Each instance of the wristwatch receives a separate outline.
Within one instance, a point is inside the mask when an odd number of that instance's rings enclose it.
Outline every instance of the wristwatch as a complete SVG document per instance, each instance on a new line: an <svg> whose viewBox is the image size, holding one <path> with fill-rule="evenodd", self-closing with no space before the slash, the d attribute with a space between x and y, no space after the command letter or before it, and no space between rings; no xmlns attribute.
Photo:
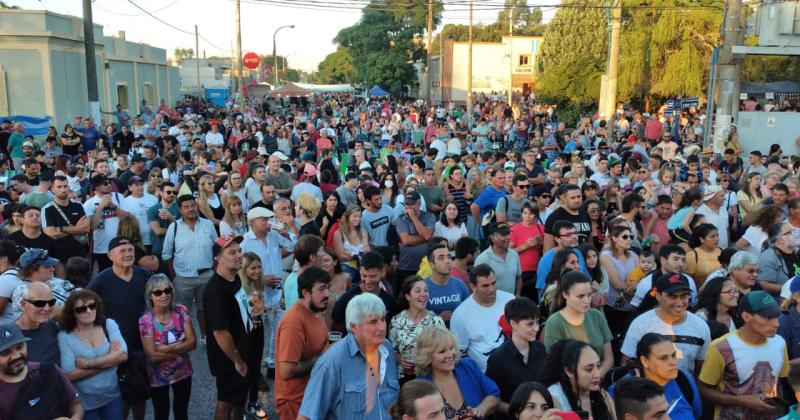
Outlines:
<svg viewBox="0 0 800 420"><path fill-rule="evenodd" d="M57 228L58 232L63 233L63 228L62 226L58 226Z"/></svg>

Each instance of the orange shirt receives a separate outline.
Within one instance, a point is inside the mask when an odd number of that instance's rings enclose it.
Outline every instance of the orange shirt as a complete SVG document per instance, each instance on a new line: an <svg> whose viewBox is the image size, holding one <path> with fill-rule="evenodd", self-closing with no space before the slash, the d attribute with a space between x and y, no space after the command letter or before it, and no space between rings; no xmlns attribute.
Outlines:
<svg viewBox="0 0 800 420"><path fill-rule="evenodd" d="M328 343L328 328L324 317L315 315L299 301L287 310L281 319L276 332L275 342L276 354L275 360L276 370L280 362L298 362L309 359L320 354ZM283 403L292 405L296 404L296 409L299 410L305 389L310 377L310 371L308 375L284 380L279 374L275 374L275 396L276 404Z"/></svg>

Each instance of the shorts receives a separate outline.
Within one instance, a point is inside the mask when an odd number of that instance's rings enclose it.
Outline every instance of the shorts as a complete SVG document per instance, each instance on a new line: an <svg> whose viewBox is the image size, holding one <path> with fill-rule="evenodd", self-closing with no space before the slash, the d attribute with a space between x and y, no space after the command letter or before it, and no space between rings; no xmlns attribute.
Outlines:
<svg viewBox="0 0 800 420"><path fill-rule="evenodd" d="M215 375L217 392L217 401L222 401L230 404L236 407L244 407L247 399L248 391L248 384L246 378L241 376L236 370L219 372Z"/></svg>

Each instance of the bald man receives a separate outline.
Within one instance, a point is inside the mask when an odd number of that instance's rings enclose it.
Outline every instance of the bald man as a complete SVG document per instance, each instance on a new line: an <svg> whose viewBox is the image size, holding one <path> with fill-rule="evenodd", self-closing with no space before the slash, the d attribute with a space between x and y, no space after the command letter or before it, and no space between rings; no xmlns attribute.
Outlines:
<svg viewBox="0 0 800 420"><path fill-rule="evenodd" d="M22 331L24 336L30 339L28 343L28 361L41 363L60 364L60 355L57 337L59 331L56 322L52 319L56 313L60 312L61 306L56 307L56 301L50 288L45 282L33 282L19 286L22 290L20 304L22 312L16 323Z"/></svg>

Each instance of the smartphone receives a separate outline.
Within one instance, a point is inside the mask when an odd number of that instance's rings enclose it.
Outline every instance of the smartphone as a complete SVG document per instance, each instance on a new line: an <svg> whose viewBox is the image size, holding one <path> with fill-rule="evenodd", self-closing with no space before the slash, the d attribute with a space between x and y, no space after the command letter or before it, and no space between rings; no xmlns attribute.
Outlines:
<svg viewBox="0 0 800 420"><path fill-rule="evenodd" d="M789 407L791 404L785 400L781 398L777 397L770 397L768 398L762 398L762 402L763 401L768 404L775 407Z"/></svg>
<svg viewBox="0 0 800 420"><path fill-rule="evenodd" d="M557 412L552 415L560 418L564 420L581 420L581 417L575 412Z"/></svg>

